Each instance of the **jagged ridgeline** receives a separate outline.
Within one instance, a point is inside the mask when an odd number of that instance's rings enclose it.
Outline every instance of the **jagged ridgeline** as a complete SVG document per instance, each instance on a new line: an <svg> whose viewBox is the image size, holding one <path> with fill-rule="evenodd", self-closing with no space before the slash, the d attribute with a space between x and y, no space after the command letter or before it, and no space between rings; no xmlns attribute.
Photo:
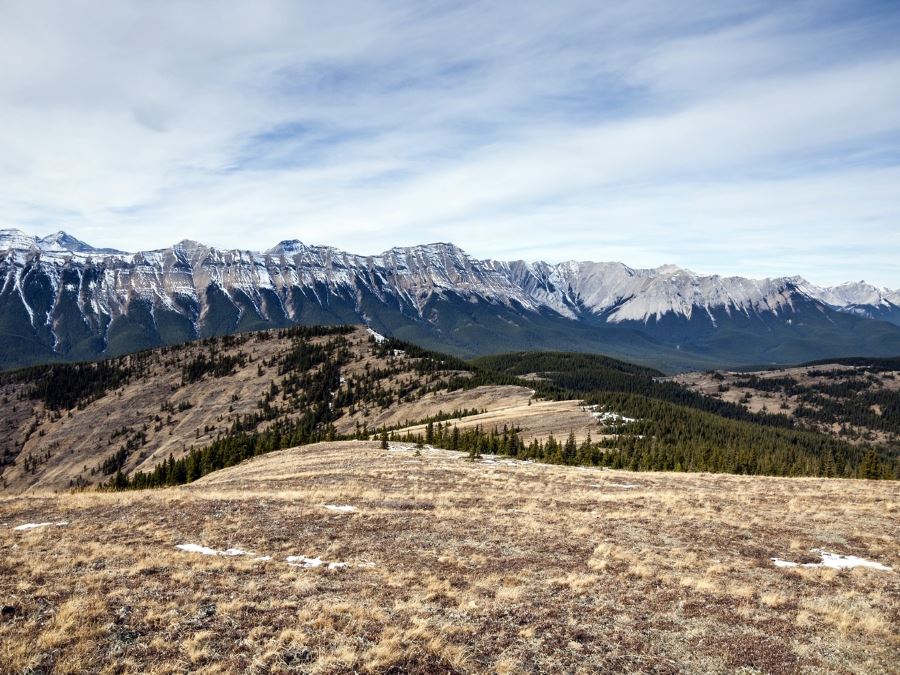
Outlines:
<svg viewBox="0 0 900 675"><path fill-rule="evenodd" d="M163 249L132 253L95 248L64 233L38 239L16 230L0 230L0 370L53 361L76 361L107 357L198 338L299 325L365 323L385 334L465 358L511 350L562 350L605 354L674 372L719 367L792 363L838 355L895 356L900 353L900 292L860 284L820 289L798 277L759 280L698 274L672 266L641 270L610 262L538 262L479 260L449 242L394 248L374 256L365 256L286 240L265 251L224 250L187 240Z"/></svg>
<svg viewBox="0 0 900 675"><path fill-rule="evenodd" d="M0 442L1 485L8 490L99 486L137 488L184 483L265 452L324 440L383 437L426 443L474 454L489 452L555 463L601 465L631 469L896 478L899 472L896 448L849 442L806 428L797 419L780 414L753 413L738 405L700 395L662 377L658 371L600 356L561 353L507 354L469 362L400 341L374 335L361 326L297 327L199 340L94 363L54 364L0 375L0 411L6 427ZM466 402L483 390L526 392L533 389L535 399L582 402L601 419L592 438L575 440L564 423L544 437L530 437L513 423L460 427L466 418L485 412ZM396 414L391 425L374 421L396 411L415 410L415 417ZM417 424L428 425L425 432L408 431Z"/></svg>

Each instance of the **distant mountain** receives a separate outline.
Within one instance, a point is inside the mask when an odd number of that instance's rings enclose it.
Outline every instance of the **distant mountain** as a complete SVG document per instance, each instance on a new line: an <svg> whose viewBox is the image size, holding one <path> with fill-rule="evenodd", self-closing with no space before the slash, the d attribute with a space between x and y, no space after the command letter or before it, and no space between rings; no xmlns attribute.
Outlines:
<svg viewBox="0 0 900 675"><path fill-rule="evenodd" d="M2 229L0 233L0 251L13 249L26 251L31 250L38 250L46 252L96 254L109 254L128 255L124 251L108 248L95 248L76 238L62 231L40 238L28 235L19 230L13 229Z"/></svg>
<svg viewBox="0 0 900 675"><path fill-rule="evenodd" d="M364 323L383 333L464 356L528 349L552 349L604 353L673 371L701 367L776 364L840 356L891 356L900 354L900 293L860 283L822 289L798 277L759 280L701 275L673 266L636 270L619 263L567 262L558 264L477 260L448 242L394 249L375 256L355 255L330 247L284 241L266 251L222 250L187 240L166 249L133 253L95 248L62 232L40 239L16 230L0 230L0 367L8 368L51 360L87 359L206 336L295 324Z"/></svg>
<svg viewBox="0 0 900 675"><path fill-rule="evenodd" d="M861 281L859 282L849 282L830 288L818 288L810 285L807 292L812 296L839 310L868 318L879 319L900 325L900 291L892 291L886 288L880 288Z"/></svg>

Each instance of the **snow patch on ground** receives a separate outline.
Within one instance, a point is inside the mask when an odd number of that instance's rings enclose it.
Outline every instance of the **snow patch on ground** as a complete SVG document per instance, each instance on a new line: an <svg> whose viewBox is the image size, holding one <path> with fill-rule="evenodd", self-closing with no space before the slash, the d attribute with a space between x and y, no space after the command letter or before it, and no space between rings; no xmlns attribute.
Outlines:
<svg viewBox="0 0 900 675"><path fill-rule="evenodd" d="M892 568L877 562L868 560L850 555L843 555L829 552L819 549L811 549L811 552L819 555L821 560L819 563L798 563L778 558L771 558L773 565L782 568L793 568L797 567L816 568L849 569L859 567L863 567L883 571L891 571Z"/></svg>
<svg viewBox="0 0 900 675"><path fill-rule="evenodd" d="M413 452L417 449L414 443L400 443L390 442L388 446L390 451L395 452ZM453 451L447 451L436 448L430 445L423 445L423 447L419 448L420 452L441 453L450 453Z"/></svg>
<svg viewBox="0 0 900 675"><path fill-rule="evenodd" d="M325 563L318 557L312 558L304 556L287 556L285 560L289 565L309 568L320 567Z"/></svg>
<svg viewBox="0 0 900 675"><path fill-rule="evenodd" d="M345 505L325 504L323 508L333 511L343 513L350 513L355 512L358 510L356 507L349 505Z"/></svg>
<svg viewBox="0 0 900 675"><path fill-rule="evenodd" d="M484 464L502 466L517 466L522 465L523 461L505 458L500 458L493 455L483 455L481 458L481 463Z"/></svg>
<svg viewBox="0 0 900 675"><path fill-rule="evenodd" d="M236 548L230 548L223 550L219 550L195 544L178 544L175 548L187 552L213 556L238 556L249 555L249 552Z"/></svg>
<svg viewBox="0 0 900 675"><path fill-rule="evenodd" d="M68 525L68 521L59 521L57 522L53 522L31 523L24 524L14 527L14 531L24 531L51 526L64 526Z"/></svg>
<svg viewBox="0 0 900 675"><path fill-rule="evenodd" d="M385 336L381 335L370 328L367 328L367 332L374 338L377 343L380 343L386 340Z"/></svg>
<svg viewBox="0 0 900 675"><path fill-rule="evenodd" d="M334 561L325 561L318 557L296 556L287 556L284 561L291 567L312 568L323 567L327 569L340 569L350 567L350 563ZM210 556L221 556L230 557L255 555L247 551L237 548L231 548L220 550L196 544L178 544L175 548L187 552ZM370 568L375 567L375 563L364 560L355 566L361 568ZM272 560L272 555L263 555L252 558L256 561L267 562Z"/></svg>
<svg viewBox="0 0 900 675"><path fill-rule="evenodd" d="M628 423L637 421L636 418L631 418L612 411L605 411L597 405L591 405L583 408L602 424L609 424Z"/></svg>
<svg viewBox="0 0 900 675"><path fill-rule="evenodd" d="M788 561L778 558L771 558L773 565L777 567L786 568L797 567L799 564L795 562Z"/></svg>
<svg viewBox="0 0 900 675"><path fill-rule="evenodd" d="M344 562L327 562L318 557L313 558L304 556L287 556L285 560L290 566L308 568L326 567L328 569L341 569L349 566Z"/></svg>

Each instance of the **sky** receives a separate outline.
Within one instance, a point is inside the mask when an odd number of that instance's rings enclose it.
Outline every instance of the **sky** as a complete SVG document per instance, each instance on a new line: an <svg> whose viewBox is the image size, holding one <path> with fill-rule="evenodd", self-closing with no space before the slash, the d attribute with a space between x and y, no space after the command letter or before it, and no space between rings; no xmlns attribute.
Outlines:
<svg viewBox="0 0 900 675"><path fill-rule="evenodd" d="M41 236L62 229L94 245L130 250L161 248L188 237L218 247L264 250L287 238L371 255L393 247L449 240L478 258L619 261L638 268L673 263L699 272L764 277L800 274L821 285L857 279L900 289L900 2L779 2L535 0L448 1L280 0L185 2L0 0L0 224Z"/></svg>

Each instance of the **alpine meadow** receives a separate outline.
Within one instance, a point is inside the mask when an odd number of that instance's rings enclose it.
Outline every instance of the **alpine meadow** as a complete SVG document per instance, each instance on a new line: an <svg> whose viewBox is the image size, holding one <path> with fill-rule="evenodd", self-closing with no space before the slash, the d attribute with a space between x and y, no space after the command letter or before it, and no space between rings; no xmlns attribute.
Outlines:
<svg viewBox="0 0 900 675"><path fill-rule="evenodd" d="M410 674L651 673L891 675L900 665L900 49L900 12L894 3L829 0L741 3L521 2L370 0L159 3L0 2L0 358L0 674Z"/></svg>

